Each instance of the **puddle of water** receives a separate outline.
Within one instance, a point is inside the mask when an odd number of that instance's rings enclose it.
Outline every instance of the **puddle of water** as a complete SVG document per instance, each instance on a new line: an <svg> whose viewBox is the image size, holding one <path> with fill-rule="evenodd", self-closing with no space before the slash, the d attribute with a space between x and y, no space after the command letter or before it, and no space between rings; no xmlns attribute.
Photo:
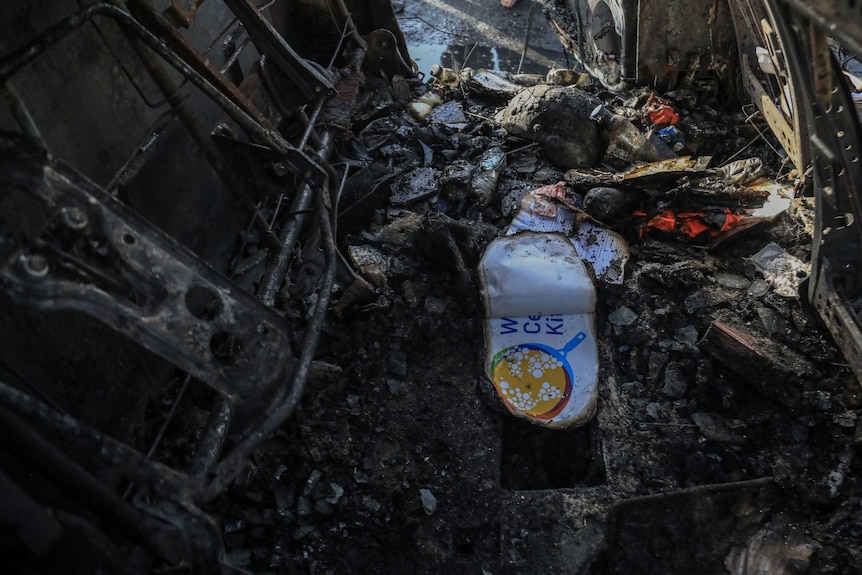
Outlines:
<svg viewBox="0 0 862 575"><path fill-rule="evenodd" d="M432 65L439 64L447 68L458 69L466 66L475 69L481 68L516 73L521 60L521 54L502 47L475 46L436 44L407 45L410 56L417 64L420 71L428 78ZM546 74L549 69L548 62L538 63L525 56L520 72L527 73ZM559 51L535 50L549 61L560 67L568 67L562 55Z"/></svg>

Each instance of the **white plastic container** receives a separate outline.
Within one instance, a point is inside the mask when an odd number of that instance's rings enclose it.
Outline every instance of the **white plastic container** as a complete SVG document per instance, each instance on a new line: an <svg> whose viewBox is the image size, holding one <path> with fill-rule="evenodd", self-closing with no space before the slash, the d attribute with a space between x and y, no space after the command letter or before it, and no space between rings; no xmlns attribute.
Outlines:
<svg viewBox="0 0 862 575"><path fill-rule="evenodd" d="M479 268L485 312L486 373L504 404L511 413L542 426L560 428L582 425L594 416L597 401L598 363L595 327L596 298L594 284L571 242L563 234L523 232L495 239L485 251Z"/></svg>

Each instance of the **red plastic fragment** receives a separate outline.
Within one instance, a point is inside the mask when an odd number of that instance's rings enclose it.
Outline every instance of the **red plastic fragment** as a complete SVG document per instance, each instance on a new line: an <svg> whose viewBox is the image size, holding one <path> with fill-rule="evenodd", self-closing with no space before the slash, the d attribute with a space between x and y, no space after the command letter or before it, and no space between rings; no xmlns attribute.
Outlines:
<svg viewBox="0 0 862 575"><path fill-rule="evenodd" d="M679 120L679 115L673 109L668 101L653 94L651 94L644 106L643 110L647 115L651 124L656 128L660 128L676 124Z"/></svg>

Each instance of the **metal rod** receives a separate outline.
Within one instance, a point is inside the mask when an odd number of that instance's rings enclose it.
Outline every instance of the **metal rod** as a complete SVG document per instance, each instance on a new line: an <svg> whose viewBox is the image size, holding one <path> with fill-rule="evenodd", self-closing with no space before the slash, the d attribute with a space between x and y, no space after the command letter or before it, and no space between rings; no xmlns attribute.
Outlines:
<svg viewBox="0 0 862 575"><path fill-rule="evenodd" d="M264 56L259 61L259 73L263 80L263 83L270 95L276 108L286 117L296 116L308 126L308 119L302 108L291 108L285 106L278 89L273 81L269 68L268 59ZM315 132L312 132L310 140L315 147L320 147L320 142Z"/></svg>
<svg viewBox="0 0 862 575"><path fill-rule="evenodd" d="M307 124L297 148L301 150L304 148L312 134L316 123L325 102L325 98L319 98L316 103L313 111L311 117L307 120ZM318 147L322 147L321 143Z"/></svg>
<svg viewBox="0 0 862 575"><path fill-rule="evenodd" d="M335 206L339 205L342 193L347 181L349 174L347 167L345 166L340 182L338 187L336 196L332 200L332 205ZM333 223L333 233L337 238L337 218Z"/></svg>
<svg viewBox="0 0 862 575"><path fill-rule="evenodd" d="M771 475L765 477L726 483L701 485L672 491L652 494L624 499L613 506L617 509L636 506L644 504L691 496L699 496L715 494L733 491L739 489L745 489L765 487L774 483L774 479Z"/></svg>
<svg viewBox="0 0 862 575"><path fill-rule="evenodd" d="M254 217L249 222L242 236L242 241L238 250L232 259L228 268L230 271L229 277L234 277L237 273L236 268L247 245L249 236L254 226ZM256 205L257 210L259 211L261 203L259 201Z"/></svg>
<svg viewBox="0 0 862 575"><path fill-rule="evenodd" d="M275 207L274 207L272 216L269 223L269 228L272 229L275 225L283 202L286 195L282 192L278 196Z"/></svg>
<svg viewBox="0 0 862 575"><path fill-rule="evenodd" d="M326 170L326 187L315 196L319 226L322 235L327 268L322 280L319 293L311 319L305 332L305 336L300 358L290 382L286 382L275 402L273 412L250 433L221 461L216 469L214 478L210 484L206 486L203 497L207 502L219 495L244 467L249 456L265 440L272 435L295 410L303 393L318 340L328 310L337 264L334 230L335 215L329 213L323 193L328 193L331 199L339 194L333 189L338 178L329 164L323 163ZM333 205L333 211L338 207Z"/></svg>
<svg viewBox="0 0 862 575"><path fill-rule="evenodd" d="M167 428L172 419L181 400L184 395L190 380L191 376L187 374L178 393L171 406L170 410L152 443L150 448L145 456L146 459L150 459L160 443ZM129 483L123 495L123 499L127 500L133 489L133 484Z"/></svg>
<svg viewBox="0 0 862 575"><path fill-rule="evenodd" d="M205 79L220 90L223 94L251 117L257 119L261 124L269 129L273 129L266 119L253 102L208 59L183 35L179 33L171 23L151 6L149 2L142 0L129 0L130 4L129 13L133 18L139 20L145 28L157 30L164 38L164 43L171 46L176 52L179 58L186 62L199 74ZM124 0L112 0L125 7Z"/></svg>
<svg viewBox="0 0 862 575"><path fill-rule="evenodd" d="M530 0L530 6L528 14L527 25L523 48L520 57L520 59L517 70L517 74L521 73L522 68L527 50L528 50L532 27L534 8L536 3L535 0Z"/></svg>
<svg viewBox="0 0 862 575"><path fill-rule="evenodd" d="M359 33L344 0L333 0L340 16L345 20L345 24L349 24L349 33L354 42L363 50L367 50L367 45L364 39Z"/></svg>
<svg viewBox="0 0 862 575"><path fill-rule="evenodd" d="M334 88L326 77L297 54L293 49L275 29L271 22L262 16L250 0L222 0L243 24L259 51L268 55L284 73L292 79L309 102L325 93L334 94Z"/></svg>
<svg viewBox="0 0 862 575"><path fill-rule="evenodd" d="M261 281L258 291L258 296L267 306L273 306L282 284L294 252L294 246L298 239L301 232L308 220L310 210L315 192L308 183L303 181L293 202L288 220L284 224L280 240L280 251L270 262L267 273ZM319 156L325 161L332 149L332 139L328 132L324 132L321 138L321 146L318 151Z"/></svg>
<svg viewBox="0 0 862 575"><path fill-rule="evenodd" d="M97 24L95 20L91 20L90 23L95 31L118 66L127 80L147 107L155 110L168 102L162 94L162 99L153 102L147 95L143 86L139 84L139 80L132 71L129 70L125 62L117 52L112 44L104 33L101 26ZM78 5L82 6L82 0L77 0ZM112 0L117 3L122 0Z"/></svg>
<svg viewBox="0 0 862 575"><path fill-rule="evenodd" d="M126 185L135 177L157 147L157 143L168 126L175 118L175 113L173 109L169 108L159 115L149 128L125 163L115 174L104 189L110 194L116 196L119 188Z"/></svg>
<svg viewBox="0 0 862 575"><path fill-rule="evenodd" d="M245 48L249 43L251 41L250 38L246 37L241 42L234 50L233 54L229 58L224 64L220 70L221 73L224 74L231 68L238 59Z"/></svg>
<svg viewBox="0 0 862 575"><path fill-rule="evenodd" d="M339 40L328 65L328 68L332 68L337 58L347 34L348 27L352 25L352 19L350 20L345 20L344 25L342 28L340 35Z"/></svg>
<svg viewBox="0 0 862 575"><path fill-rule="evenodd" d="M147 459L151 458L160 443L167 428L173 418L180 403L186 391L191 379L190 375L186 374L185 378L179 391L171 406L170 410L158 432L151 446L146 455Z"/></svg>
<svg viewBox="0 0 862 575"><path fill-rule="evenodd" d="M24 134L38 142L42 148L46 148L44 140L33 118L20 95L13 85L9 78L3 84L3 91L5 99Z"/></svg>
<svg viewBox="0 0 862 575"><path fill-rule="evenodd" d="M198 442L198 446L189 468L189 475L196 478L204 478L212 469L221 453L230 426L231 414L229 403L219 396L214 401L210 416Z"/></svg>

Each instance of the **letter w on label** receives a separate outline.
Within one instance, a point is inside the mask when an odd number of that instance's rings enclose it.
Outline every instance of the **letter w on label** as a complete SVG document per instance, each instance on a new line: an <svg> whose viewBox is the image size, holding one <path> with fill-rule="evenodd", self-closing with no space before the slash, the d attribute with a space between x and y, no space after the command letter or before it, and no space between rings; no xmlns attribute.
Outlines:
<svg viewBox="0 0 862 575"><path fill-rule="evenodd" d="M522 320L510 318L502 318L499 327L501 335L520 333L534 335L538 334L553 335L564 335L565 320L562 315L556 314L547 316L529 316L526 320Z"/></svg>

